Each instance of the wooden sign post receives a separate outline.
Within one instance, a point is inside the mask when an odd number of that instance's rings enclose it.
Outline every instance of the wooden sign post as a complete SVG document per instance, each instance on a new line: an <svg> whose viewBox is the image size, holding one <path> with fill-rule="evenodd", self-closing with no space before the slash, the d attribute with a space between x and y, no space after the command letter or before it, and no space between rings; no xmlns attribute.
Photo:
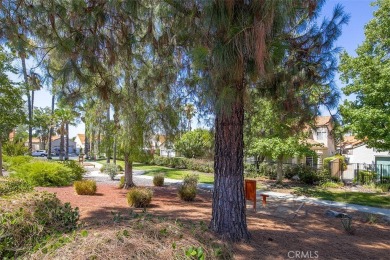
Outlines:
<svg viewBox="0 0 390 260"><path fill-rule="evenodd" d="M245 180L245 199L248 200L253 201L253 205L255 212L256 210L256 180Z"/></svg>

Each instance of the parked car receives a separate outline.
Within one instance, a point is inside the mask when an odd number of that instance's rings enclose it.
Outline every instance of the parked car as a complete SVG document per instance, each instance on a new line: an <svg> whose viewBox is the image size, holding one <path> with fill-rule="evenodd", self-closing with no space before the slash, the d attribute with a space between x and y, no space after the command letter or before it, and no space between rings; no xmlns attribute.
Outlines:
<svg viewBox="0 0 390 260"><path fill-rule="evenodd" d="M30 155L37 157L46 157L47 155L47 154L46 150L39 150L32 152L32 154Z"/></svg>

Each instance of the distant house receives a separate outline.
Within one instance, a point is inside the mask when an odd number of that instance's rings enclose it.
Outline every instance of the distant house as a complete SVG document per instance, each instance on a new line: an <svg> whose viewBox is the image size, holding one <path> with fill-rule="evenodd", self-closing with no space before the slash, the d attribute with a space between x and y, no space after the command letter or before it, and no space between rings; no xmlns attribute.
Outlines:
<svg viewBox="0 0 390 260"><path fill-rule="evenodd" d="M37 138L33 137L32 140L32 151L40 150L45 149L45 147L41 147L42 145L42 144L39 138ZM29 146L29 141L27 141L29 140L25 141L24 145L27 147Z"/></svg>
<svg viewBox="0 0 390 260"><path fill-rule="evenodd" d="M85 150L85 134L77 134L74 141L75 141L76 145L76 149L80 150L81 149Z"/></svg>
<svg viewBox="0 0 390 260"><path fill-rule="evenodd" d="M149 140L150 148L154 151L158 149L159 149L160 153L160 156L167 157L174 157L176 156L176 152L175 151L172 147L173 147L169 141L167 139L165 135L155 135Z"/></svg>
<svg viewBox="0 0 390 260"><path fill-rule="evenodd" d="M327 157L332 156L336 154L336 147L333 132L334 127L333 124L333 120L331 116L319 116L315 118L315 123L313 127L308 127L307 131L309 132L309 137L306 141L313 146L311 148L317 155L317 161L312 157L306 157L302 160L303 159L296 159L296 158L291 161L294 163L303 163L314 166L318 165L322 165L323 159Z"/></svg>
<svg viewBox="0 0 390 260"><path fill-rule="evenodd" d="M346 159L349 164L354 164L358 163L363 164L383 164L387 165L390 164L390 155L389 151L380 151L374 148L370 148L365 144L363 140L358 140L355 136L351 135L352 136L345 136L343 141L340 145L339 149Z"/></svg>
<svg viewBox="0 0 390 260"><path fill-rule="evenodd" d="M57 136L52 139L51 148L52 153L55 153L57 156L60 152L60 138L61 137ZM76 146L76 142L70 139L69 140L69 148L68 152L71 153L77 153ZM65 137L64 139L64 148L65 150L66 142Z"/></svg>

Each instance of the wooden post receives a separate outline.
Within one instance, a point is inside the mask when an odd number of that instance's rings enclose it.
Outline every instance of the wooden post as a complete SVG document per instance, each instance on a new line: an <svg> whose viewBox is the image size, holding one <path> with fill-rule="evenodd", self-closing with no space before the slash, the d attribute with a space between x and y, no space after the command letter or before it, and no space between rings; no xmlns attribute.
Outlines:
<svg viewBox="0 0 390 260"><path fill-rule="evenodd" d="M254 212L255 210L256 212L256 184L257 184L256 180L245 180L245 199L248 200L253 201Z"/></svg>

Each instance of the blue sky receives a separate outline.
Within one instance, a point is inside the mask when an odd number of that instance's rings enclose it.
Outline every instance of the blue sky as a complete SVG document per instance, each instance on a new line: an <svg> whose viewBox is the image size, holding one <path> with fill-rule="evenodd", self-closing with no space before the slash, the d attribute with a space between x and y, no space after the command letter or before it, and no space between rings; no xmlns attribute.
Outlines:
<svg viewBox="0 0 390 260"><path fill-rule="evenodd" d="M372 19L374 8L369 4L373 1L367 0L328 0L324 6L322 11L322 15L329 18L332 14L333 9L339 2L344 8L344 12L350 14L350 20L348 25L344 26L342 35L341 35L336 43L337 46L343 48L351 55L355 55L355 50L364 40L364 27L367 22ZM35 104L40 107L51 106L51 95L45 90L41 90L36 93ZM79 133L84 133L84 125L80 124L79 126L70 128L70 136L72 137ZM335 80L337 86L342 89L343 85L338 78L337 74Z"/></svg>

